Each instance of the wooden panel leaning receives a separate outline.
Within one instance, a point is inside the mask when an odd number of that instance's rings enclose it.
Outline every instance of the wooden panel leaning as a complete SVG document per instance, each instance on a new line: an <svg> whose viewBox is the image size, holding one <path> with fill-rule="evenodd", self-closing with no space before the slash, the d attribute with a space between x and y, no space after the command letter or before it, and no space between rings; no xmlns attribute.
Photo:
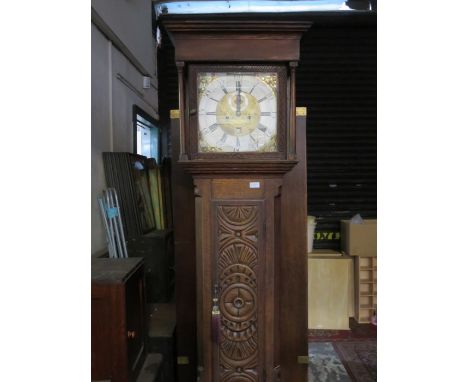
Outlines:
<svg viewBox="0 0 468 382"><path fill-rule="evenodd" d="M324 329L345 330L349 330L349 269L353 259L349 257L337 256L323 257L315 258L309 255L308 264L308 275L309 279L308 288L309 297L308 306L308 329Z"/></svg>

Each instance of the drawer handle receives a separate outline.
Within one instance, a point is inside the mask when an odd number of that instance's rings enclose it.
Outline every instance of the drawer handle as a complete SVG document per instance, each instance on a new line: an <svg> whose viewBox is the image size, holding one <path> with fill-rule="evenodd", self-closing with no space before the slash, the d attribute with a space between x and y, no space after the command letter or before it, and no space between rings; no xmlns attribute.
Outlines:
<svg viewBox="0 0 468 382"><path fill-rule="evenodd" d="M134 339L136 335L136 332L134 331L128 331L127 333L128 339Z"/></svg>

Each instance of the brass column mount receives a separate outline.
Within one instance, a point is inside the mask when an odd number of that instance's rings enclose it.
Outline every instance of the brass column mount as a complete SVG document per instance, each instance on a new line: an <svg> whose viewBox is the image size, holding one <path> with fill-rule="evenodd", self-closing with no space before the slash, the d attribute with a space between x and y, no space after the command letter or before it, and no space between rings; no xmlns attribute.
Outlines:
<svg viewBox="0 0 468 382"><path fill-rule="evenodd" d="M296 107L296 116L307 116L307 107Z"/></svg>

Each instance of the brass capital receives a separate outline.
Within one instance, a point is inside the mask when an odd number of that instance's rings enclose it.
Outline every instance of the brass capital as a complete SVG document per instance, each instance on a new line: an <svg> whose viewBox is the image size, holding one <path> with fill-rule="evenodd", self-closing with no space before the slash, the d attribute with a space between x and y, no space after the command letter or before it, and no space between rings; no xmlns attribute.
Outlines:
<svg viewBox="0 0 468 382"><path fill-rule="evenodd" d="M296 107L296 116L306 116L307 114L307 108L305 107Z"/></svg>
<svg viewBox="0 0 468 382"><path fill-rule="evenodd" d="M179 119L180 117L180 113L179 109L173 109L171 110L170 111L170 119Z"/></svg>

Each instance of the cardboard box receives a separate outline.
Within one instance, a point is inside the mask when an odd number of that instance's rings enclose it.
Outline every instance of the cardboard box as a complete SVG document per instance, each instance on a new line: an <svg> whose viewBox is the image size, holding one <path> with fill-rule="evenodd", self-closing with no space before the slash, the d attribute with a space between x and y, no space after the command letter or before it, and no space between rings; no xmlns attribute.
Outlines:
<svg viewBox="0 0 468 382"><path fill-rule="evenodd" d="M348 255L355 256L370 257L377 256L377 219L365 219L362 224L351 224L349 220L341 220L341 249Z"/></svg>

